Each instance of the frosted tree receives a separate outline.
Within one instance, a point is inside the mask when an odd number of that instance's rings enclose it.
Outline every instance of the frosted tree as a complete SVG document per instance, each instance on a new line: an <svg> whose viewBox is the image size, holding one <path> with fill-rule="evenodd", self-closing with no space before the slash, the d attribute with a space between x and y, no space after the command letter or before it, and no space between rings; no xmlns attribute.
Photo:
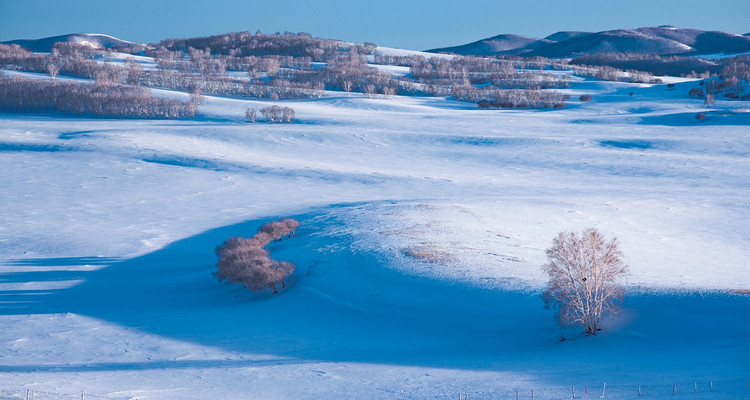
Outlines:
<svg viewBox="0 0 750 400"><path fill-rule="evenodd" d="M274 105L260 109L260 113L271 122L281 122L282 110L281 106L275 105Z"/></svg>
<svg viewBox="0 0 750 400"><path fill-rule="evenodd" d="M46 70L49 76L55 79L56 77L59 73L59 67L53 63L49 63L46 67Z"/></svg>
<svg viewBox="0 0 750 400"><path fill-rule="evenodd" d="M621 259L622 253L618 248L616 237L608 242L598 230L591 228L586 230L579 236L572 232L560 232L546 251L549 262L542 267L549 277L549 281L543 296L547 307L553 306L558 309L558 321L565 326L583 325L587 335L594 335L600 330L599 323L603 313L615 313L619 311L619 305L624 295L624 290L620 283L627 273L627 267Z"/></svg>
<svg viewBox="0 0 750 400"><path fill-rule="evenodd" d="M247 108L245 112L245 116L248 121L252 123L256 122L257 113L255 109L253 108Z"/></svg>
<svg viewBox="0 0 750 400"><path fill-rule="evenodd" d="M289 107L283 107L282 110L282 122L287 123L291 123L295 118L295 112L293 108Z"/></svg>

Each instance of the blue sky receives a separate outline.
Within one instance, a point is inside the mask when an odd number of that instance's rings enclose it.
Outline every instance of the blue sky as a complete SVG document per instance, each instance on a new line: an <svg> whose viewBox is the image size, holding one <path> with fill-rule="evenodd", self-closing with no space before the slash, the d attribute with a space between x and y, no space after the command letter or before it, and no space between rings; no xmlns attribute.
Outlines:
<svg viewBox="0 0 750 400"><path fill-rule="evenodd" d="M360 1L328 0L281 0L265 1L243 0L193 0L171 1L147 0L0 0L0 41L16 39L31 39L80 32L109 34L126 40L149 43L172 37L191 37L246 30L253 32L258 29L266 33L289 31L310 33L314 36L357 42L371 41L379 45L412 49L423 49L461 44L502 33L513 33L537 37L543 37L561 30L596 31L668 24L677 26L744 34L750 32L750 0L517 0L513 1L493 0L399 0Z"/></svg>

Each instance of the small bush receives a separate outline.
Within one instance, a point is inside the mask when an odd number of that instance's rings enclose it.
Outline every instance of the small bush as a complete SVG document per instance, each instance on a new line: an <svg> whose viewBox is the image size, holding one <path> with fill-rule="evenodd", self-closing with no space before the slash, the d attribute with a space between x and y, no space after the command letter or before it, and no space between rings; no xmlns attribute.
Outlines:
<svg viewBox="0 0 750 400"><path fill-rule="evenodd" d="M588 95L581 95L579 98L580 101L584 102L588 102L592 100L592 96Z"/></svg>
<svg viewBox="0 0 750 400"><path fill-rule="evenodd" d="M260 292L267 288L271 289L274 294L278 294L277 283L285 288L285 281L295 270L296 266L290 262L272 260L265 247L273 241L280 241L285 236L291 237L295 235L295 231L300 224L294 219L285 218L279 221L273 221L261 226L258 231L252 238L231 237L215 249L218 257L216 277L220 280L235 284L240 284L244 287L253 291Z"/></svg>
<svg viewBox="0 0 750 400"><path fill-rule="evenodd" d="M698 88L692 88L689 92L688 94L693 98L702 98L705 96L705 92L702 89Z"/></svg>
<svg viewBox="0 0 750 400"><path fill-rule="evenodd" d="M705 118L706 117L705 113L701 112L696 114L695 119L702 122Z"/></svg>

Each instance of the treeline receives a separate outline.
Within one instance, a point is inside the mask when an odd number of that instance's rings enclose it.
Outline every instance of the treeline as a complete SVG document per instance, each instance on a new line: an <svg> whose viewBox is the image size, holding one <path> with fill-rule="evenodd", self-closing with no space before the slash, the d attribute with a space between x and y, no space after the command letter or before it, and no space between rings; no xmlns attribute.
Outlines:
<svg viewBox="0 0 750 400"><path fill-rule="evenodd" d="M51 54L34 53L17 45L0 45L0 68L5 69L44 73L54 77L60 73L72 76L94 79L97 73L104 71L115 71L120 69L116 66L104 64L92 60L93 54L86 46L63 42L55 43L55 45Z"/></svg>
<svg viewBox="0 0 750 400"><path fill-rule="evenodd" d="M623 70L604 65L602 66L576 66L572 69L576 75L594 77L601 80L618 82L637 83L658 84L663 82L662 80L642 71L634 70Z"/></svg>
<svg viewBox="0 0 750 400"><path fill-rule="evenodd" d="M750 55L746 55L738 57L730 63L726 63L722 69L718 77L718 82L711 89L707 83L707 91L712 90L715 94L719 94L728 99L733 100L750 100L750 92L746 93L746 89L750 89ZM744 58L745 62L741 62Z"/></svg>
<svg viewBox="0 0 750 400"><path fill-rule="evenodd" d="M117 84L140 85L187 91L199 90L206 94L227 95L275 99L304 99L320 97L325 87L313 82L296 82L279 78L250 80L227 77L225 72L221 73L213 67L207 67L211 58L200 52L193 52L199 60L186 62L175 54L164 56L171 60L168 67L166 61L159 64L167 67L156 70L143 70L139 64L130 59L121 66L96 61L91 58L95 55L87 46L62 42L56 44L51 54L33 53L16 45L8 46L0 45L0 68L49 74L53 78L59 74L90 79L102 84ZM198 68L202 73L191 73L190 62ZM182 69L177 66L187 66Z"/></svg>
<svg viewBox="0 0 750 400"><path fill-rule="evenodd" d="M211 36L181 39L168 39L160 42L158 45L169 50L187 52L190 47L207 51L214 55L223 55L237 57L258 56L263 57L272 55L298 57L308 57L317 62L326 62L332 59L339 53L354 47L360 52L367 54L374 53L375 45L367 42L363 45L355 45L335 40L315 38L308 33L301 32L297 33L288 32L272 34L262 34L259 30L255 34L245 31Z"/></svg>
<svg viewBox="0 0 750 400"><path fill-rule="evenodd" d="M125 118L173 118L192 117L196 114L197 108L194 103L150 96L147 90L141 87L122 85L108 85L70 81L32 79L0 75L0 112L59 112L97 116Z"/></svg>
<svg viewBox="0 0 750 400"><path fill-rule="evenodd" d="M32 53L17 46L0 46L0 68L46 73L53 77L59 74L94 79L97 83L109 85L119 84L158 87L196 93L260 98L273 100L314 98L323 96L324 90L364 93L368 96L410 94L446 97L450 96L463 101L482 102L482 107L535 107L550 108L563 107L566 98L553 90L570 87L572 74L595 77L602 80L638 83L661 83L651 72L673 74L695 69L712 62L688 57L667 57L602 54L578 57L572 60L551 60L543 57L527 58L505 56L492 58L468 57L424 57L420 55L394 56L375 53L376 45L369 43L359 45L317 38L305 33L288 33L268 35L260 33L238 32L227 34L185 39L167 39L144 52L155 59L158 68L144 69L132 58L119 65L96 60L96 56L108 54L76 43L58 43L50 54ZM728 88L723 92L730 96L743 97L741 73L731 72L748 67L748 56L740 56L729 60L714 61L728 71L718 86ZM409 74L399 77L380 70L367 63L370 56L376 64L409 66ZM117 51L144 51L140 46L130 46ZM700 73L706 76L716 73L714 68ZM245 72L245 76L238 76L237 71Z"/></svg>
<svg viewBox="0 0 750 400"><path fill-rule="evenodd" d="M720 74L715 78L699 81L699 87L691 88L688 93L691 97L703 99L705 105L711 106L719 95L728 100L741 100L745 101L750 100L750 68L750 64L734 62L730 64L725 65Z"/></svg>
<svg viewBox="0 0 750 400"><path fill-rule="evenodd" d="M722 67L718 63L698 57L693 57L675 56L663 57L656 55L652 55L625 53L601 53L599 54L592 54L576 57L570 60L570 64L584 66L606 66L623 70L635 70L645 72L653 75L672 76L695 76L702 74L714 75L719 73Z"/></svg>
<svg viewBox="0 0 750 400"><path fill-rule="evenodd" d="M199 90L205 94L223 95L262 98L274 100L287 99L301 99L318 98L322 96L323 88L308 82L293 82L285 80L276 79L266 82L257 83L237 78L221 77L215 77L197 74L182 73L171 71L143 71L139 81L143 85L186 91L192 91Z"/></svg>
<svg viewBox="0 0 750 400"><path fill-rule="evenodd" d="M570 97L554 90L522 90L514 89L510 90L493 88L478 88L470 86L459 87L457 86L452 89L451 95L458 100L476 102L479 108L485 109L494 108L498 109L525 108L548 109L557 109L565 107L565 101Z"/></svg>

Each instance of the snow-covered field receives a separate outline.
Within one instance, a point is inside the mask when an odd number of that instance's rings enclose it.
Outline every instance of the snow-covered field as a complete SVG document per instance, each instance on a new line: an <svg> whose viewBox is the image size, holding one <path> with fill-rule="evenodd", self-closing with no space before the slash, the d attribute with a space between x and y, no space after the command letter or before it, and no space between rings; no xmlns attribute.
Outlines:
<svg viewBox="0 0 750 400"><path fill-rule="evenodd" d="M83 391L87 399L449 399L464 393L475 399L527 398L552 399L600 395L606 382L605 398L636 398L639 384L645 398L667 398L673 393L689 399L750 399L750 296L733 292L750 290L750 114L748 104L719 102L710 110L685 95L693 83L678 83L676 88L576 80L571 95L592 94L593 101L554 111L481 111L475 105L442 99L407 97L375 98L329 92L323 99L279 102L296 109L296 124L245 123L244 110L267 102L206 96L198 118L184 121L87 119L50 115L0 114L0 388L3 398L25 398L28 389L39 399L77 398ZM619 238L630 272L625 310L594 339L558 327L542 301L544 250L559 231L592 227ZM263 221L289 215L303 222L297 237L271 245L273 257L299 265L283 294L255 294L215 281L213 248L231 235L251 236ZM699 110L708 113L703 123L693 118Z"/></svg>

